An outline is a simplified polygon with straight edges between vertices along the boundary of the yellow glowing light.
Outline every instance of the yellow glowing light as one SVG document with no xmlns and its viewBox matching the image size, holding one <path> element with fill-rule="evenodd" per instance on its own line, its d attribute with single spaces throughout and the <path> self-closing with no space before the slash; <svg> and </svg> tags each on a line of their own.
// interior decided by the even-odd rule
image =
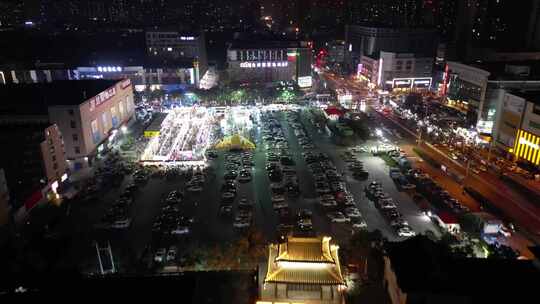
<svg viewBox="0 0 540 304">
<path fill-rule="evenodd" d="M 280 261 L 278 263 L 280 267 L 290 269 L 315 269 L 313 270 L 319 269 L 323 269 L 328 267 L 328 263 L 318 263 L 302 262 L 298 262 Z"/>
</svg>

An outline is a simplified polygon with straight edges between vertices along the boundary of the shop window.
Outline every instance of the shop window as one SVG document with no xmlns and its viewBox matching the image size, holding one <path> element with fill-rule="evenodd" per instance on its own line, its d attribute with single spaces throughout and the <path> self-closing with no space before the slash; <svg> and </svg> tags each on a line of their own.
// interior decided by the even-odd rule
<svg viewBox="0 0 540 304">
<path fill-rule="evenodd" d="M 529 123 L 529 127 L 540 130 L 540 123 L 535 121 L 530 120 Z"/>
<path fill-rule="evenodd" d="M 533 113 L 537 115 L 540 115 L 540 105 L 534 105 L 533 109 Z"/>
</svg>

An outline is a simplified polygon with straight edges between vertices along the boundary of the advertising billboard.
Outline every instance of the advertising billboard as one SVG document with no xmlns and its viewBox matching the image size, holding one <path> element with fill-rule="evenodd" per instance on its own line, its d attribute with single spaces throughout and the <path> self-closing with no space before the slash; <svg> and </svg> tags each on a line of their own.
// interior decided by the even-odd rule
<svg viewBox="0 0 540 304">
<path fill-rule="evenodd" d="M 312 85 L 312 76 L 301 76 L 303 77 L 298 77 L 298 86 L 301 88 L 311 87 Z"/>
<path fill-rule="evenodd" d="M 540 137 L 533 134 L 520 129 L 517 132 L 513 150 L 512 151 L 518 158 L 526 160 L 536 165 L 540 164 Z"/>
</svg>

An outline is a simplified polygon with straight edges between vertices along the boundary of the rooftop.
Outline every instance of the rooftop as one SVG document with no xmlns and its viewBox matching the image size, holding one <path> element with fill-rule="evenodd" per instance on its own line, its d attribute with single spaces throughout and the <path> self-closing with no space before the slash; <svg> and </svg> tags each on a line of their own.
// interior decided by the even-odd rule
<svg viewBox="0 0 540 304">
<path fill-rule="evenodd" d="M 321 285 L 340 285 L 345 284 L 341 271 L 338 255 L 338 247 L 330 244 L 331 238 L 327 237 L 311 238 L 306 238 L 288 237 L 286 244 L 269 244 L 268 271 L 264 282 L 273 283 L 312 284 Z"/>
<path fill-rule="evenodd" d="M 540 279 L 540 271 L 533 265 L 532 261 L 520 260 L 479 259 L 475 258 L 459 259 L 451 257 L 443 246 L 436 243 L 424 236 L 418 236 L 402 242 L 390 244 L 387 253 L 401 289 L 406 293 L 422 293 L 452 295 L 459 295 L 483 302 L 490 297 L 516 296 L 529 297 L 536 296 L 536 284 Z"/>
<path fill-rule="evenodd" d="M 287 261 L 310 262 L 335 263 L 330 252 L 330 238 L 309 238 L 289 237 L 287 242 L 279 244 L 278 249 L 278 256 L 276 257 L 276 261 Z"/>
<path fill-rule="evenodd" d="M 24 84 L 18 84 L 0 85 L 0 100 L 3 100 L 0 104 L 0 115 L 27 115 L 31 114 L 40 115 L 47 114 L 48 106 L 59 105 L 78 105 L 116 84 L 117 80 L 99 80 L 84 80 L 62 81 L 54 81 L 50 83 Z"/>
<path fill-rule="evenodd" d="M 471 62 L 466 64 L 486 71 L 490 73 L 488 80 L 493 81 L 500 81 L 523 80 L 523 81 L 540 80 L 540 62 L 536 61 L 500 61 L 480 62 Z"/>
<path fill-rule="evenodd" d="M 235 40 L 230 43 L 230 49 L 268 49 L 291 48 L 297 48 L 302 47 L 300 41 L 279 41 L 273 40 L 275 41 L 255 40 Z"/>
<path fill-rule="evenodd" d="M 540 90 L 531 91 L 521 90 L 511 90 L 510 93 L 514 95 L 522 98 L 526 100 L 535 104 L 540 105 Z"/>
</svg>

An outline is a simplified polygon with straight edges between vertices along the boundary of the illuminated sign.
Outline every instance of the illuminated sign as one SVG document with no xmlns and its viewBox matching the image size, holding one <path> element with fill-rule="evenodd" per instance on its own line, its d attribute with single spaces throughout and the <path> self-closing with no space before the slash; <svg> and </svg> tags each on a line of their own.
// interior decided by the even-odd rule
<svg viewBox="0 0 540 304">
<path fill-rule="evenodd" d="M 302 77 L 298 77 L 298 82 L 297 82 L 299 87 L 303 88 L 307 87 L 311 87 L 312 85 L 312 76 L 304 76 Z"/>
<path fill-rule="evenodd" d="M 428 88 L 430 87 L 432 82 L 432 78 L 431 77 L 428 77 L 424 78 L 394 78 L 393 81 L 393 87 L 403 88 L 407 87 L 414 88 Z"/>
<path fill-rule="evenodd" d="M 160 131 L 144 131 L 144 136 L 147 138 L 158 137 L 160 135 Z"/>
<path fill-rule="evenodd" d="M 192 36 L 181 36 L 180 39 L 183 40 L 188 41 L 196 39 Z"/>
<path fill-rule="evenodd" d="M 493 127 L 494 123 L 493 121 L 479 120 L 476 127 L 478 133 L 483 134 L 491 134 L 492 132 Z"/>
<path fill-rule="evenodd" d="M 125 80 L 121 82 L 121 88 L 124 89 L 130 86 L 131 84 L 131 83 L 130 79 L 125 79 Z"/>
<path fill-rule="evenodd" d="M 528 132 L 521 130 L 517 131 L 516 138 L 512 152 L 520 159 L 524 159 L 536 165 L 540 164 L 540 137 Z"/>
<path fill-rule="evenodd" d="M 98 72 L 120 72 L 122 71 L 122 67 L 118 66 L 98 66 L 97 69 Z"/>
<path fill-rule="evenodd" d="M 109 89 L 102 92 L 90 100 L 90 111 L 92 111 L 97 107 L 105 102 L 115 96 L 116 92 L 116 89 L 117 88 L 113 87 Z"/>
<path fill-rule="evenodd" d="M 383 59 L 381 58 L 380 58 L 379 61 L 378 73 L 377 84 L 378 85 L 380 86 L 381 85 L 382 77 Z"/>
<path fill-rule="evenodd" d="M 288 51 L 287 54 L 287 56 L 291 57 L 295 57 L 299 55 L 298 54 L 296 51 Z"/>
<path fill-rule="evenodd" d="M 288 66 L 288 62 L 284 61 L 282 62 L 241 62 L 240 64 L 240 68 L 262 68 L 281 67 L 286 67 Z"/>
</svg>

